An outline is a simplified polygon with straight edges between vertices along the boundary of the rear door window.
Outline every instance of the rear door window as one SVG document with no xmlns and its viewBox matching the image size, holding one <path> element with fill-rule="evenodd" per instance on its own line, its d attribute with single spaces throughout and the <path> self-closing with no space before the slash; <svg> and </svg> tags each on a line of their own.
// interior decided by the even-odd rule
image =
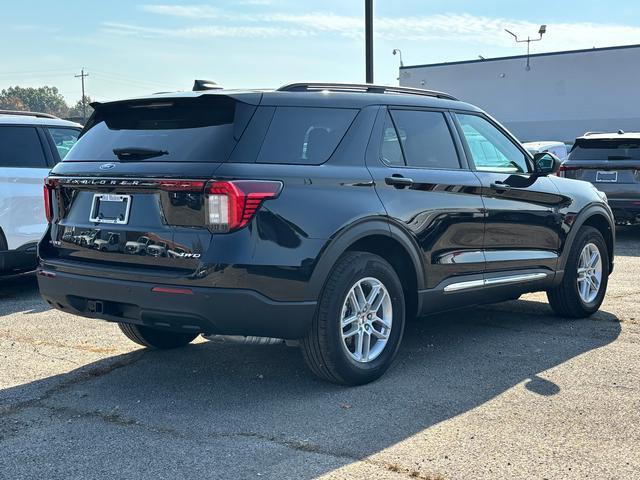
<svg viewBox="0 0 640 480">
<path fill-rule="evenodd" d="M 41 142 L 36 128 L 25 126 L 0 126 L 0 167 L 48 168 L 47 163 Z"/>
<path fill-rule="evenodd" d="M 315 165 L 321 164 L 328 160 L 344 136 L 359 110 L 353 109 L 303 107 L 277 107 L 258 156 L 258 163 L 302 164 Z"/>
<path fill-rule="evenodd" d="M 71 148 L 76 142 L 79 136 L 80 130 L 71 128 L 48 127 L 47 129 L 56 147 L 58 153 L 61 160 L 65 158 Z"/>
<path fill-rule="evenodd" d="M 460 169 L 460 163 L 452 136 L 443 113 L 435 111 L 401 110 L 391 110 L 391 116 L 396 129 L 395 141 L 400 143 L 406 165 L 412 167 L 444 169 Z M 393 146 L 394 138 L 386 128 L 385 135 L 390 141 L 386 148 L 383 141 L 383 157 L 387 149 L 388 162 L 393 165 L 397 164 L 397 149 Z"/>
<path fill-rule="evenodd" d="M 121 102 L 98 106 L 78 142 L 66 157 L 64 161 L 113 161 L 118 159 L 113 149 L 143 149 L 162 153 L 147 160 L 155 162 L 225 162 L 242 134 L 256 107 L 222 95 L 205 95 L 200 97 Z"/>
<path fill-rule="evenodd" d="M 570 160 L 584 160 L 588 161 L 592 160 L 596 161 L 609 160 L 640 160 L 640 139 L 578 139 L 575 144 L 569 156 Z"/>
</svg>

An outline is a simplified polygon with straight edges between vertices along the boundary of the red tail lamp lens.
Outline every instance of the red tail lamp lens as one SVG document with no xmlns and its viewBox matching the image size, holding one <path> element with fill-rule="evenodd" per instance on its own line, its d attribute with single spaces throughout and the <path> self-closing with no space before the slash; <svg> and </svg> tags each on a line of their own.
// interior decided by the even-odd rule
<svg viewBox="0 0 640 480">
<path fill-rule="evenodd" d="M 218 181 L 209 183 L 206 188 L 207 198 L 207 218 L 208 224 L 213 231 L 227 232 L 239 229 L 247 225 L 265 200 L 276 198 L 282 190 L 283 184 L 279 181 L 242 180 L 234 181 Z"/>
</svg>

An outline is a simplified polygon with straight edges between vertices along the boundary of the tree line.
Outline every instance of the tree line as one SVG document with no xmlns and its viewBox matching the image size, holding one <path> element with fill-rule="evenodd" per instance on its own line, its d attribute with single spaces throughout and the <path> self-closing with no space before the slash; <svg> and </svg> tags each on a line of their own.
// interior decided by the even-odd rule
<svg viewBox="0 0 640 480">
<path fill-rule="evenodd" d="M 65 99 L 56 87 L 45 86 L 36 88 L 28 87 L 13 86 L 0 91 L 0 109 L 8 110 L 31 111 L 52 114 L 62 118 L 81 118 L 83 115 L 83 103 L 81 99 L 71 106 L 67 104 Z M 85 96 L 86 112 L 87 117 L 91 114 L 92 110 L 89 104 L 93 101 L 89 96 Z"/>
</svg>

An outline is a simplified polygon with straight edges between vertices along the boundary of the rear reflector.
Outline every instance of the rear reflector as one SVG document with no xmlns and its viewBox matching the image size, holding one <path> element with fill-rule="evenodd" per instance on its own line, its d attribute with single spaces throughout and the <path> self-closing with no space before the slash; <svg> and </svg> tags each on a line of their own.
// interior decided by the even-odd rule
<svg viewBox="0 0 640 480">
<path fill-rule="evenodd" d="M 151 292 L 160 293 L 180 294 L 185 295 L 192 295 L 193 293 L 192 289 L 184 288 L 159 287 L 153 287 Z"/>
<path fill-rule="evenodd" d="M 214 231 L 221 232 L 229 232 L 246 226 L 265 200 L 276 198 L 282 189 L 283 184 L 279 181 L 241 180 L 234 181 L 220 181 L 210 182 L 205 189 L 207 196 L 207 219 L 209 227 Z"/>
<path fill-rule="evenodd" d="M 38 273 L 38 275 L 49 278 L 54 278 L 56 277 L 56 273 L 44 270 L 39 270 Z"/>
</svg>

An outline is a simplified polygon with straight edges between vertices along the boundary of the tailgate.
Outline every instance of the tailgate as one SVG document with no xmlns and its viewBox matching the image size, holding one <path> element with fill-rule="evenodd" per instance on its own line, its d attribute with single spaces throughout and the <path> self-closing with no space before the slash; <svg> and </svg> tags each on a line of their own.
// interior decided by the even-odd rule
<svg viewBox="0 0 640 480">
<path fill-rule="evenodd" d="M 206 226 L 204 199 L 204 180 L 70 178 L 53 178 L 49 180 L 53 193 L 53 204 L 58 220 L 52 225 L 51 240 L 57 258 L 114 266 L 141 267 L 146 269 L 194 271 L 213 238 Z"/>
</svg>

